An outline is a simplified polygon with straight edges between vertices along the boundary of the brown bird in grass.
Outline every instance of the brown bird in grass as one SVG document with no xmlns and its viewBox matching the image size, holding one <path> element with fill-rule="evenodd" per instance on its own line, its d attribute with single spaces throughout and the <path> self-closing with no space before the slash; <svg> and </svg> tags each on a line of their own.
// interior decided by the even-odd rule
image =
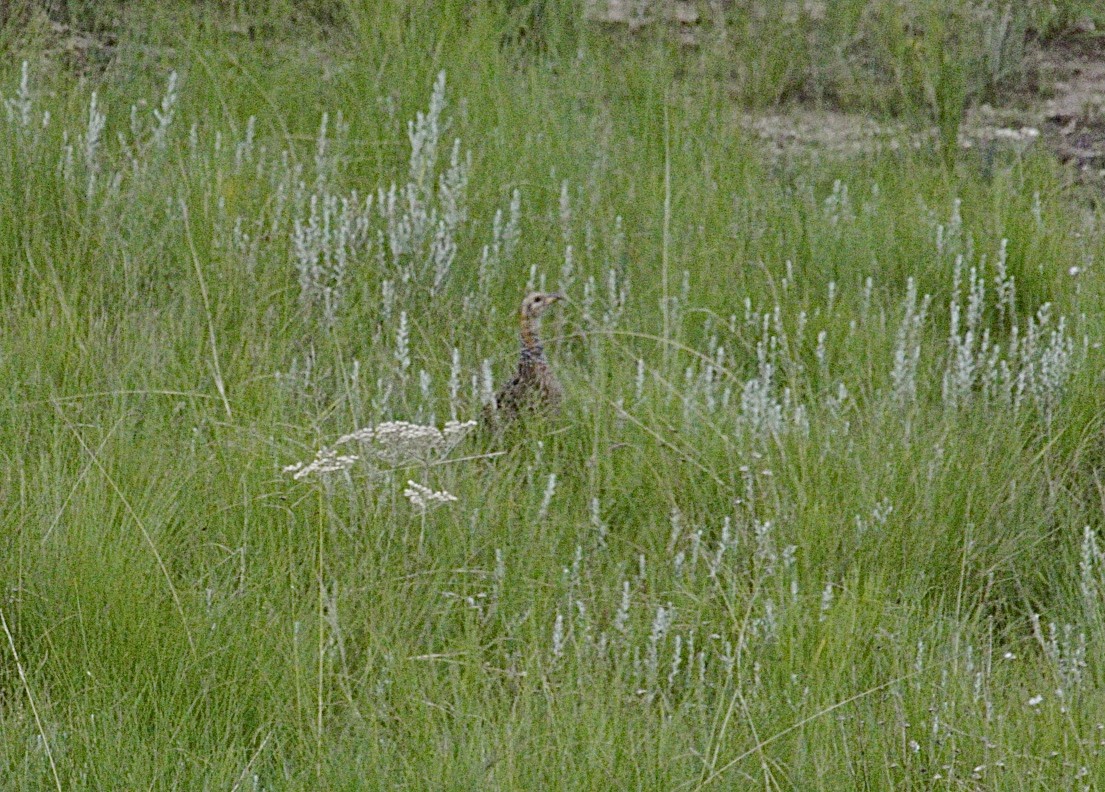
<svg viewBox="0 0 1105 792">
<path fill-rule="evenodd" d="M 522 302 L 519 315 L 520 323 L 521 352 L 515 374 L 497 393 L 493 403 L 487 405 L 484 411 L 485 423 L 492 426 L 501 426 L 513 421 L 525 411 L 556 409 L 562 396 L 562 389 L 545 356 L 543 346 L 538 335 L 540 317 L 552 305 L 564 298 L 560 293 L 532 292 Z"/>
</svg>

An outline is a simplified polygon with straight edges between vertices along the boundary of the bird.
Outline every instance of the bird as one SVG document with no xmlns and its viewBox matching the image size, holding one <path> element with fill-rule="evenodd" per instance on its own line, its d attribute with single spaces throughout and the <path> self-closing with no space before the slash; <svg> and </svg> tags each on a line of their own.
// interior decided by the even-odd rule
<svg viewBox="0 0 1105 792">
<path fill-rule="evenodd" d="M 496 394 L 492 403 L 488 404 L 484 411 L 485 423 L 494 426 L 501 426 L 514 421 L 527 411 L 532 412 L 555 410 L 561 400 L 563 391 L 544 354 L 544 349 L 538 334 L 540 319 L 546 310 L 564 298 L 563 293 L 532 292 L 523 299 L 519 311 L 521 350 L 515 374 Z"/>
</svg>

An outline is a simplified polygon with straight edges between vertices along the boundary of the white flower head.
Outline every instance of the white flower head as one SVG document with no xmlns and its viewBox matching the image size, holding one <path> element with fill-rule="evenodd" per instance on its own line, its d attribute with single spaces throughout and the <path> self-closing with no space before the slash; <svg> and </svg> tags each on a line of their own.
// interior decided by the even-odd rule
<svg viewBox="0 0 1105 792">
<path fill-rule="evenodd" d="M 356 441 L 372 445 L 373 452 L 381 460 L 394 466 L 417 461 L 426 461 L 432 458 L 446 456 L 478 422 L 472 420 L 466 422 L 448 421 L 441 430 L 431 425 L 421 425 L 403 421 L 389 421 L 373 427 L 365 427 L 340 438 L 335 445 Z"/>
<path fill-rule="evenodd" d="M 349 443 L 358 442 L 377 459 L 395 466 L 416 462 L 424 462 L 447 455 L 478 422 L 472 420 L 466 422 L 450 421 L 440 430 L 430 425 L 425 426 L 402 421 L 393 421 L 362 428 L 338 438 L 332 447 L 321 449 L 311 463 L 296 463 L 283 468 L 284 472 L 292 474 L 297 481 L 313 474 L 321 474 L 348 469 L 362 457 L 357 455 L 340 455 L 336 449 Z"/>
<path fill-rule="evenodd" d="M 355 455 L 339 455 L 333 449 L 323 449 L 318 452 L 314 460 L 308 464 L 296 463 L 284 467 L 283 472 L 292 473 L 294 479 L 301 480 L 312 475 L 321 475 L 333 472 L 347 470 L 360 458 Z"/>
<path fill-rule="evenodd" d="M 335 447 L 352 442 L 360 442 L 367 443 L 372 441 L 375 432 L 374 427 L 369 426 L 357 430 L 351 433 L 341 436 L 334 444 Z"/>
<path fill-rule="evenodd" d="M 458 501 L 457 497 L 446 491 L 435 491 L 414 481 L 408 481 L 408 488 L 402 493 L 419 512 L 425 512 L 435 507 Z"/>
<path fill-rule="evenodd" d="M 436 427 L 419 425 L 403 421 L 391 421 L 379 425 L 376 429 L 374 438 L 377 446 L 377 454 L 386 461 L 397 464 L 414 460 L 425 460 L 437 454 L 442 444 L 442 434 Z"/>
</svg>

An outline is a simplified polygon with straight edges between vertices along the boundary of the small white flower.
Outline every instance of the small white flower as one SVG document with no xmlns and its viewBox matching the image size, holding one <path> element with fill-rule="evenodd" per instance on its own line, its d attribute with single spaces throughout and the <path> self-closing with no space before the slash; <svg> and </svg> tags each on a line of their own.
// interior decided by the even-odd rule
<svg viewBox="0 0 1105 792">
<path fill-rule="evenodd" d="M 349 434 L 344 435 L 334 442 L 334 447 L 351 442 L 357 441 L 369 443 L 374 437 L 374 428 L 370 426 L 359 429 Z"/>
<path fill-rule="evenodd" d="M 317 453 L 316 458 L 308 464 L 296 463 L 284 467 L 283 472 L 292 473 L 294 479 L 301 480 L 311 475 L 319 475 L 337 471 L 348 470 L 360 457 L 353 455 L 338 455 L 333 449 L 323 449 Z"/>
<path fill-rule="evenodd" d="M 1029 707 L 1037 707 L 1043 702 L 1044 698 L 1042 695 L 1036 695 L 1029 699 L 1027 703 Z"/>
<path fill-rule="evenodd" d="M 408 487 L 403 493 L 417 510 L 424 512 L 434 507 L 457 501 L 457 497 L 446 491 L 435 491 L 414 481 L 408 481 Z"/>
<path fill-rule="evenodd" d="M 1077 276 L 1082 272 L 1082 268 L 1078 266 L 1071 266 L 1068 270 L 1068 274 L 1073 277 Z"/>
<path fill-rule="evenodd" d="M 453 420 L 446 422 L 442 431 L 444 452 L 454 447 L 469 431 L 477 425 L 477 421 L 473 420 L 462 422 Z"/>
</svg>

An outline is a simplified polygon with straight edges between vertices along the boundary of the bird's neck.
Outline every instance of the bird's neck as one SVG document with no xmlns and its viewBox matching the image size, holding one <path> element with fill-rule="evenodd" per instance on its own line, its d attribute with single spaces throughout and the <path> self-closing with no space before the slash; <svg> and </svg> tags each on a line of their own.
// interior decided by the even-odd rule
<svg viewBox="0 0 1105 792">
<path fill-rule="evenodd" d="M 521 362 L 526 363 L 544 362 L 544 349 L 537 333 L 537 321 L 522 317 L 520 335 L 521 341 Z"/>
</svg>

